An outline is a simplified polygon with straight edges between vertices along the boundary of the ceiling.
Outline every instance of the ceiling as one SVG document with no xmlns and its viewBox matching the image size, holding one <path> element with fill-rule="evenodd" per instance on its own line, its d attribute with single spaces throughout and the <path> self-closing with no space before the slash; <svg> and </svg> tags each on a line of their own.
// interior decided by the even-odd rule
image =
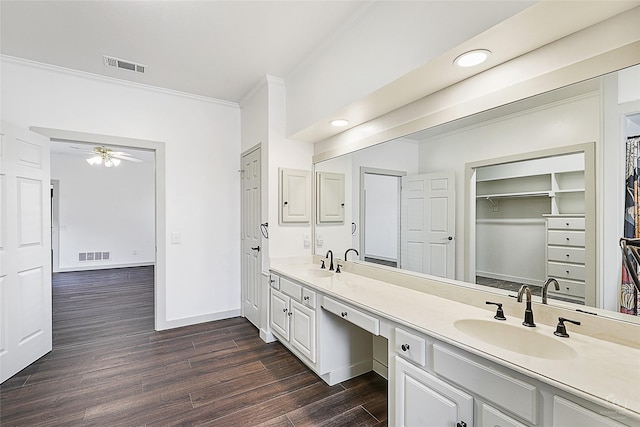
<svg viewBox="0 0 640 427">
<path fill-rule="evenodd" d="M 2 1 L 0 5 L 0 50 L 2 54 L 96 74 L 238 103 L 266 74 L 285 77 L 328 38 L 369 3 L 361 1 L 102 1 Z M 144 75 L 129 71 L 106 67 L 103 63 L 103 54 L 148 66 Z"/>
</svg>

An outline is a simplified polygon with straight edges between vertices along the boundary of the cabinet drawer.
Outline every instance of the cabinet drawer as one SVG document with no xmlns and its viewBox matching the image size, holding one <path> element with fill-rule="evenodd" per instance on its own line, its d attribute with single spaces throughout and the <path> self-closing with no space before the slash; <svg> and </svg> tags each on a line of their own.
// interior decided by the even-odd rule
<svg viewBox="0 0 640 427">
<path fill-rule="evenodd" d="M 623 425 L 614 420 L 603 416 L 597 413 L 558 396 L 554 396 L 553 409 L 553 427 L 562 427 L 570 425 L 577 426 L 604 427 L 622 427 Z"/>
<path fill-rule="evenodd" d="M 583 282 L 567 280 L 557 279 L 561 290 L 557 291 L 551 286 L 548 289 L 550 295 L 554 294 L 563 296 L 562 295 L 578 297 L 585 298 L 585 283 Z"/>
<path fill-rule="evenodd" d="M 547 218 L 548 229 L 554 229 L 577 230 L 585 230 L 585 218 L 575 218 L 569 217 L 563 218 L 557 217 L 559 218 Z"/>
<path fill-rule="evenodd" d="M 534 386 L 486 367 L 453 352 L 441 346 L 433 344 L 433 368 L 436 373 L 456 383 L 470 391 L 508 410 L 512 413 L 533 424 L 537 424 L 538 406 L 537 398 L 538 394 L 537 388 Z"/>
<path fill-rule="evenodd" d="M 279 289 L 280 277 L 276 275 L 272 274 L 270 276 L 270 286 L 275 289 Z"/>
<path fill-rule="evenodd" d="M 281 276 L 280 281 L 280 291 L 301 302 L 302 292 L 302 286 L 295 283 Z"/>
<path fill-rule="evenodd" d="M 401 357 L 414 362 L 422 366 L 426 366 L 426 341 L 421 337 L 398 328 L 395 328 L 395 350 Z"/>
<path fill-rule="evenodd" d="M 585 235 L 584 231 L 570 231 L 552 230 L 548 230 L 548 237 L 547 241 L 549 245 L 555 245 L 572 246 L 585 247 Z"/>
<path fill-rule="evenodd" d="M 482 405 L 482 427 L 526 427 L 525 425 L 494 408 L 484 403 Z"/>
<path fill-rule="evenodd" d="M 551 261 L 567 262 L 576 263 L 580 263 L 584 264 L 585 260 L 585 249 L 576 247 L 556 247 L 550 246 L 547 250 L 548 260 Z"/>
<path fill-rule="evenodd" d="M 316 307 L 316 293 L 313 291 L 306 288 L 302 288 L 302 300 L 303 304 L 315 309 Z"/>
<path fill-rule="evenodd" d="M 373 317 L 359 310 L 341 303 L 328 297 L 324 297 L 323 305 L 322 308 L 370 332 L 375 335 L 379 335 L 379 319 Z"/>
<path fill-rule="evenodd" d="M 548 276 L 565 279 L 581 280 L 585 280 L 585 266 L 578 264 L 570 264 L 551 262 L 547 262 L 547 270 Z"/>
</svg>

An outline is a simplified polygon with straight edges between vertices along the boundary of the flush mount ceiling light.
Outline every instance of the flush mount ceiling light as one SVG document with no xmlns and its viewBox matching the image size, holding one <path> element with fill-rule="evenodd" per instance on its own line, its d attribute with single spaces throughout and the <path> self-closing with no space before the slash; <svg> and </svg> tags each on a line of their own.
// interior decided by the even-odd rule
<svg viewBox="0 0 640 427">
<path fill-rule="evenodd" d="M 133 157 L 129 154 L 124 152 L 115 152 L 109 148 L 102 146 L 94 147 L 92 151 L 95 155 L 87 159 L 86 160 L 88 164 L 92 166 L 101 164 L 108 168 L 112 167 L 117 166 L 121 163 L 121 160 L 126 160 L 136 162 L 141 162 L 141 160 Z"/>
<path fill-rule="evenodd" d="M 460 67 L 472 67 L 480 64 L 486 61 L 491 53 L 489 50 L 481 49 L 477 49 L 479 50 L 474 50 L 464 53 L 456 58 L 453 63 Z"/>
<path fill-rule="evenodd" d="M 331 125 L 335 127 L 343 127 L 348 125 L 349 124 L 348 120 L 342 119 L 335 119 L 330 122 Z"/>
</svg>

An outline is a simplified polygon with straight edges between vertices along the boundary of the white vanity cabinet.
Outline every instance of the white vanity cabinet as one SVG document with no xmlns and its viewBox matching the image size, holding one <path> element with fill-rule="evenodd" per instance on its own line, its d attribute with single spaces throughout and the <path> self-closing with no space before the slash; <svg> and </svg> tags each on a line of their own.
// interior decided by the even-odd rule
<svg viewBox="0 0 640 427">
<path fill-rule="evenodd" d="M 316 312 L 311 303 L 315 304 L 315 293 L 285 278 L 278 278 L 280 291 L 272 287 L 270 301 L 270 324 L 273 331 L 283 343 L 288 343 L 313 364 L 316 362 Z"/>
<path fill-rule="evenodd" d="M 272 274 L 271 278 L 269 323 L 272 332 L 276 338 L 325 381 L 330 385 L 344 381 L 372 370 L 373 339 L 371 333 L 377 334 L 378 320 L 349 306 L 338 303 L 302 283 L 283 276 Z M 325 300 L 333 311 L 320 308 Z"/>
</svg>

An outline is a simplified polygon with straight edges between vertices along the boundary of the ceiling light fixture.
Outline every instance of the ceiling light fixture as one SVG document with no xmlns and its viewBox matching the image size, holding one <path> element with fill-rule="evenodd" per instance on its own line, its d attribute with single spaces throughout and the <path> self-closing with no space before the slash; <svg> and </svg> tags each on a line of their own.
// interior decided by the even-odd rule
<svg viewBox="0 0 640 427">
<path fill-rule="evenodd" d="M 330 122 L 331 125 L 335 127 L 343 127 L 348 125 L 349 124 L 348 120 L 342 119 L 335 119 Z"/>
<path fill-rule="evenodd" d="M 120 165 L 120 160 L 112 156 L 113 154 L 111 150 L 105 147 L 96 147 L 92 150 L 97 154 L 94 156 L 86 159 L 87 163 L 92 166 L 102 164 L 108 168 Z"/>
<path fill-rule="evenodd" d="M 472 67 L 480 64 L 486 61 L 491 53 L 489 50 L 483 49 L 477 49 L 464 53 L 456 58 L 453 63 L 460 67 Z"/>
</svg>

